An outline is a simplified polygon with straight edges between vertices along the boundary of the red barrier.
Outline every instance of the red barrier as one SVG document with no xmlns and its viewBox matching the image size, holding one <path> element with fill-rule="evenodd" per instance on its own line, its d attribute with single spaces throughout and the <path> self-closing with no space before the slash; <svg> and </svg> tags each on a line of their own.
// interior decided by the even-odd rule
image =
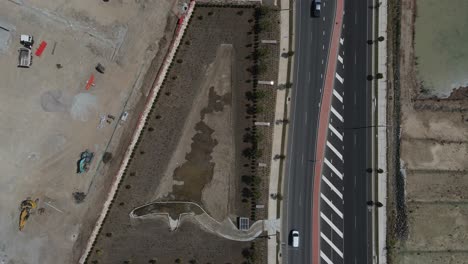
<svg viewBox="0 0 468 264">
<path fill-rule="evenodd" d="M 40 57 L 45 49 L 47 45 L 48 44 L 44 41 L 42 41 L 35 53 L 36 56 Z"/>
<path fill-rule="evenodd" d="M 86 90 L 89 90 L 92 85 L 94 85 L 94 75 L 92 74 L 87 82 L 86 86 Z"/>
</svg>

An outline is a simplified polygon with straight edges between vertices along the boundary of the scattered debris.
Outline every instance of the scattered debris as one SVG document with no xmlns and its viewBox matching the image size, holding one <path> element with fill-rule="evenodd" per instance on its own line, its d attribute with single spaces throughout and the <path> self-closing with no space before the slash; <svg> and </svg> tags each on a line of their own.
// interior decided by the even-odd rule
<svg viewBox="0 0 468 264">
<path fill-rule="evenodd" d="M 102 64 L 98 63 L 95 69 L 99 72 L 99 73 L 104 74 L 105 70 L 105 68 Z"/>
<path fill-rule="evenodd" d="M 86 196 L 87 195 L 83 192 L 73 192 L 73 198 L 74 198 L 76 203 L 78 204 L 83 202 Z"/>
<path fill-rule="evenodd" d="M 125 122 L 127 120 L 129 113 L 127 112 L 123 112 L 120 119 L 121 119 L 122 122 Z"/>
<path fill-rule="evenodd" d="M 94 156 L 94 153 L 89 151 L 90 150 L 85 150 L 85 151 L 81 153 L 80 158 L 77 163 L 77 172 L 78 174 L 83 173 L 88 171 L 89 169 L 90 164 Z"/>
<path fill-rule="evenodd" d="M 51 53 L 53 56 L 54 54 L 57 43 L 55 40 Z"/>
<path fill-rule="evenodd" d="M 112 153 L 108 152 L 105 152 L 103 155 L 103 156 L 102 160 L 104 164 L 106 164 L 111 161 L 113 156 L 112 157 Z"/>
</svg>

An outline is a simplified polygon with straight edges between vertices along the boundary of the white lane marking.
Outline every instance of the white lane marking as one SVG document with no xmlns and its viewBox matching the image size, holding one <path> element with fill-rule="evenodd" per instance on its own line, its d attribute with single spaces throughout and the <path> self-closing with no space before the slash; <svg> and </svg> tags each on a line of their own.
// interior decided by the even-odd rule
<svg viewBox="0 0 468 264">
<path fill-rule="evenodd" d="M 338 216 L 343 219 L 343 214 L 338 208 L 334 206 L 332 202 L 322 193 L 321 192 L 321 197 L 332 209 Z"/>
<path fill-rule="evenodd" d="M 321 251 L 320 250 L 320 255 L 323 260 L 328 264 L 333 264 L 333 262 Z"/>
<path fill-rule="evenodd" d="M 338 57 L 339 62 L 343 64 L 343 59 L 339 54 Z"/>
<path fill-rule="evenodd" d="M 329 219 L 328 218 L 326 215 L 321 212 L 320 211 L 321 217 L 329 226 L 331 226 L 332 229 L 342 238 L 343 238 L 343 233 L 339 228 L 335 226 L 331 220 Z"/>
<path fill-rule="evenodd" d="M 334 134 L 342 141 L 343 141 L 343 135 L 338 132 L 332 125 L 330 122 L 329 127 Z"/>
<path fill-rule="evenodd" d="M 335 75 L 336 77 L 340 82 L 341 83 L 343 84 L 344 80 L 337 72 Z"/>
<path fill-rule="evenodd" d="M 336 117 L 342 122 L 345 120 L 343 118 L 333 107 L 332 105 L 331 110 Z"/>
<path fill-rule="evenodd" d="M 322 45 L 322 49 L 324 50 L 324 45 Z"/>
<path fill-rule="evenodd" d="M 343 46 L 344 42 L 344 38 L 340 38 L 340 44 L 342 44 Z"/>
<path fill-rule="evenodd" d="M 357 56 L 355 52 L 354 57 L 354 64 L 357 64 Z"/>
<path fill-rule="evenodd" d="M 321 232 L 321 236 L 333 249 L 341 258 L 343 258 L 343 254 L 341 250 L 337 249 L 339 248 L 335 246 L 331 240 L 326 237 L 326 235 Z"/>
<path fill-rule="evenodd" d="M 323 36 L 325 36 L 325 31 L 323 29 Z"/>
<path fill-rule="evenodd" d="M 323 2 L 323 6 L 325 7 L 326 3 L 327 2 Z"/>
<path fill-rule="evenodd" d="M 320 74 L 320 78 L 322 79 L 323 78 L 323 74 Z"/>
<path fill-rule="evenodd" d="M 323 17 L 323 21 L 325 21 L 325 17 Z"/>
<path fill-rule="evenodd" d="M 324 160 L 326 165 L 341 179 L 343 179 L 343 174 L 337 169 L 333 166 L 333 164 L 325 158 Z"/>
<path fill-rule="evenodd" d="M 334 89 L 333 90 L 333 95 L 342 103 L 343 103 L 343 99 L 341 95 Z"/>
<path fill-rule="evenodd" d="M 343 159 L 343 157 L 341 153 L 328 141 L 327 140 L 327 145 L 342 161 Z"/>
<path fill-rule="evenodd" d="M 342 194 L 324 175 L 322 175 L 322 178 L 327 185 L 342 199 L 343 199 L 343 195 Z"/>
<path fill-rule="evenodd" d="M 322 64 L 324 64 L 324 60 L 322 58 L 321 63 Z"/>
</svg>

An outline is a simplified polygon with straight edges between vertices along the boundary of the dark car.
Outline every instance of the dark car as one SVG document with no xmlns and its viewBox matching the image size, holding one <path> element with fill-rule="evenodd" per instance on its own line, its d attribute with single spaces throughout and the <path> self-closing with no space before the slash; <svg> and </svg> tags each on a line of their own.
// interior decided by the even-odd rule
<svg viewBox="0 0 468 264">
<path fill-rule="evenodd" d="M 314 0 L 312 3 L 311 10 L 312 16 L 315 17 L 320 17 L 321 5 L 321 0 Z"/>
</svg>

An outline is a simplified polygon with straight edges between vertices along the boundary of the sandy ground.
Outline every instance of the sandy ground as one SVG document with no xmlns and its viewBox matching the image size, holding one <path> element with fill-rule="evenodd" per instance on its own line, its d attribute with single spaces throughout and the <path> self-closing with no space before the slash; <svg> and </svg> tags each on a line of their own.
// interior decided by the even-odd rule
<svg viewBox="0 0 468 264">
<path fill-rule="evenodd" d="M 416 3 L 422 2 L 413 0 L 402 0 L 400 55 L 401 121 L 401 160 L 403 175 L 405 179 L 405 196 L 408 224 L 408 232 L 406 236 L 402 236 L 391 250 L 393 263 L 435 263 L 468 263 L 467 231 L 468 225 L 467 219 L 468 205 L 467 201 L 468 193 L 468 162 L 468 100 L 440 100 L 436 98 L 429 100 L 421 100 L 419 96 L 421 91 L 418 80 L 415 74 L 415 64 L 413 36 Z M 395 195 L 390 193 L 391 198 Z M 395 186 L 389 189 L 394 190 Z"/>
<path fill-rule="evenodd" d="M 232 117 L 232 94 L 231 85 L 232 77 L 233 49 L 232 45 L 224 44 L 217 48 L 215 61 L 207 67 L 201 84 L 201 88 L 195 99 L 189 116 L 184 126 L 183 133 L 178 144 L 177 149 L 172 157 L 164 176 L 156 192 L 155 199 L 167 197 L 180 201 L 189 201 L 197 203 L 204 207 L 215 219 L 221 221 L 228 216 L 228 205 L 231 188 L 235 190 L 235 186 L 230 186 L 234 176 L 235 165 L 232 161 L 235 157 L 235 153 L 233 129 L 234 121 Z M 194 165 L 192 155 L 201 156 L 199 148 L 207 148 L 207 144 L 200 145 L 195 142 L 199 138 L 195 136 L 202 131 L 196 128 L 202 124 L 206 125 L 212 132 L 211 136 L 214 143 L 209 157 L 209 161 L 204 164 Z M 191 189 L 198 189 L 195 194 Z M 198 175 L 205 172 L 205 175 Z"/>
<path fill-rule="evenodd" d="M 247 70 L 252 64 L 252 60 L 247 58 L 252 52 L 253 34 L 249 33 L 253 25 L 253 10 L 246 8 L 238 9 L 197 7 L 176 55 L 173 63 L 151 113 L 111 208 L 88 261 L 103 263 L 120 263 L 128 259 L 135 263 L 146 263 L 152 258 L 157 258 L 160 263 L 173 263 L 177 257 L 186 262 L 192 258 L 201 263 L 243 263 L 242 248 L 250 246 L 248 242 L 234 242 L 208 232 L 191 217 L 185 217 L 173 233 L 165 216 L 161 221 L 153 218 L 138 220 L 130 218 L 129 214 L 133 209 L 156 199 L 160 201 L 186 200 L 200 203 L 217 219 L 233 218 L 238 215 L 247 216 L 250 209 L 247 205 L 229 198 L 232 192 L 240 196 L 240 190 L 232 191 L 240 181 L 240 175 L 232 173 L 236 153 L 233 143 L 233 137 L 242 138 L 233 127 L 232 123 L 237 121 L 232 101 L 235 96 L 231 91 L 235 89 L 242 95 L 251 87 L 251 75 Z M 236 129 L 243 131 L 252 121 L 236 123 Z M 244 102 L 235 102 L 245 108 Z M 172 212 L 168 212 L 172 217 L 176 218 Z M 243 114 L 239 119 L 245 119 Z M 240 109 L 236 114 L 242 113 Z"/>
<path fill-rule="evenodd" d="M 0 183 L 0 263 L 72 263 L 80 256 L 82 243 L 87 237 L 100 209 L 106 184 L 110 180 L 109 167 L 100 161 L 104 151 L 114 152 L 118 150 L 121 136 L 137 116 L 132 110 L 144 92 L 140 88 L 145 79 L 145 73 L 159 49 L 159 40 L 164 36 L 168 15 L 174 7 L 174 1 L 111 1 L 107 3 L 100 1 L 18 1 L 0 2 L 0 14 L 2 26 L 9 25 L 10 40 L 5 50 L 0 55 L 1 87 L 0 121 L 4 124 L 0 129 L 0 166 L 3 172 Z M 32 67 L 28 69 L 16 68 L 20 34 L 32 34 L 36 41 L 33 52 L 44 39 L 48 44 L 41 57 L 34 56 Z M 38 208 L 45 208 L 44 213 L 33 212 L 23 232 L 18 231 L 19 203 L 27 197 L 39 200 Z M 76 175 L 76 163 L 80 152 L 88 148 L 96 154 L 88 174 Z M 82 204 L 76 204 L 72 198 L 73 191 L 84 191 L 88 196 Z M 100 115 L 116 115 L 116 120 L 99 128 Z M 95 74 L 95 85 L 88 91 L 84 90 L 86 83 L 91 74 Z M 124 110 L 131 113 L 127 122 L 118 123 L 118 118 Z M 104 76 L 93 69 L 99 61 L 107 68 Z M 112 164 L 118 164 L 118 156 Z"/>
</svg>

